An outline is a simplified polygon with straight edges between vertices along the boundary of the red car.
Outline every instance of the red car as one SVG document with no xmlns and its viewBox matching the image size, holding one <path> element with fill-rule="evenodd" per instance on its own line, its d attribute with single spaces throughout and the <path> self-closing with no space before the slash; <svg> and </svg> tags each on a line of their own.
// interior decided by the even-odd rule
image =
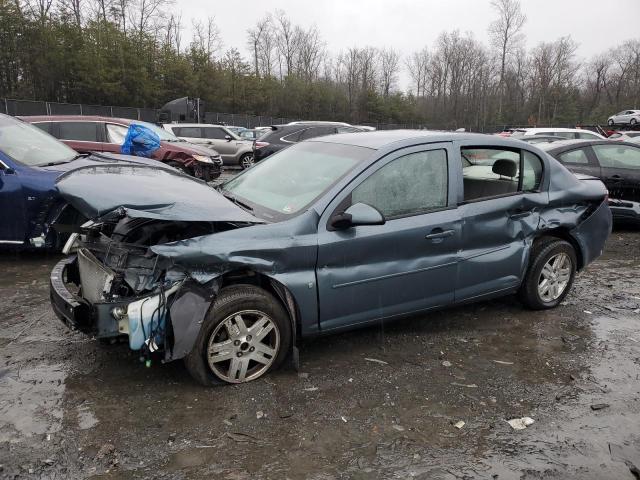
<svg viewBox="0 0 640 480">
<path fill-rule="evenodd" d="M 198 178 L 208 181 L 218 178 L 221 174 L 222 160 L 218 152 L 209 148 L 189 143 L 180 139 L 169 132 L 150 123 L 130 119 L 94 116 L 24 116 L 19 118 L 34 125 L 57 138 L 80 153 L 97 152 L 121 153 L 121 148 L 130 124 L 139 124 L 148 128 L 158 135 L 161 141 L 159 149 L 154 152 L 151 158 L 161 161 Z"/>
</svg>

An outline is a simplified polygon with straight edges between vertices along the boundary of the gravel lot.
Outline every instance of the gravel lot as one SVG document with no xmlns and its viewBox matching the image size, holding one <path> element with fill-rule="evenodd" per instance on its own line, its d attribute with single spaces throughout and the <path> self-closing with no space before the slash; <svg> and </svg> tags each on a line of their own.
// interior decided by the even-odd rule
<svg viewBox="0 0 640 480">
<path fill-rule="evenodd" d="M 0 437 L 0 478 L 217 479 L 338 479 L 399 478 L 450 479 L 460 478 L 535 479 L 543 478 L 632 479 L 640 464 L 640 229 L 617 229 L 609 240 L 605 255 L 579 276 L 573 291 L 561 307 L 547 312 L 526 312 L 513 297 L 486 302 L 307 342 L 301 348 L 301 372 L 285 369 L 248 385 L 203 389 L 193 382 L 180 362 L 145 366 L 125 344 L 106 346 L 66 329 L 51 313 L 48 298 L 48 274 L 58 257 L 39 254 L 0 254 Z M 505 421 L 526 416 L 535 420 L 525 430 L 515 430 Z"/>
</svg>

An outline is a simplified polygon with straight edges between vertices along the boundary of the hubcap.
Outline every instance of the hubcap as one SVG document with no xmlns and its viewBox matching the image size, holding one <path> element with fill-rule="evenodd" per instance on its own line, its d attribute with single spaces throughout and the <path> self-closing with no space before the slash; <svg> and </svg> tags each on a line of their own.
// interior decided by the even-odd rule
<svg viewBox="0 0 640 480">
<path fill-rule="evenodd" d="M 230 315 L 217 325 L 210 337 L 207 348 L 207 357 L 209 366 L 215 375 L 226 382 L 235 383 L 241 383 L 256 379 L 266 372 L 275 360 L 280 346 L 280 334 L 277 326 L 273 320 L 263 312 L 252 310 L 245 310 Z"/>
<path fill-rule="evenodd" d="M 545 302 L 551 302 L 559 298 L 565 290 L 571 277 L 572 267 L 572 262 L 570 257 L 565 253 L 558 253 L 550 258 L 543 267 L 538 282 L 538 292 L 541 298 Z"/>
<path fill-rule="evenodd" d="M 253 155 L 247 155 L 243 157 L 242 161 L 242 165 L 244 169 L 251 167 L 254 163 L 254 159 Z"/>
</svg>

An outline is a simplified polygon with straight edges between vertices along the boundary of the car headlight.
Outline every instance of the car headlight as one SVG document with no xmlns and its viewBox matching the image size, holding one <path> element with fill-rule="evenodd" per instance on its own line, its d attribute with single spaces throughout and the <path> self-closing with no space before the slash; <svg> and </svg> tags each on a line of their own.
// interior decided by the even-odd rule
<svg viewBox="0 0 640 480">
<path fill-rule="evenodd" d="M 212 159 L 209 157 L 202 155 L 193 155 L 193 158 L 197 161 L 204 163 L 210 164 L 214 163 Z"/>
</svg>

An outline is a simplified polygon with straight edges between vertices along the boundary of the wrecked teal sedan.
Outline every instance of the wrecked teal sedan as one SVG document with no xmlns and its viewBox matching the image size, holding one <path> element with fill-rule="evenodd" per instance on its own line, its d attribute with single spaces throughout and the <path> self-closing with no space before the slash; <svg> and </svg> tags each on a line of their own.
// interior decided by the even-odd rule
<svg viewBox="0 0 640 480">
<path fill-rule="evenodd" d="M 183 359 L 191 375 L 203 385 L 246 382 L 259 378 L 289 358 L 296 362 L 299 339 L 340 331 L 459 304 L 516 293 L 528 309 L 555 308 L 570 291 L 576 273 L 600 255 L 612 227 L 606 188 L 597 178 L 575 176 L 545 153 L 521 141 L 467 133 L 392 131 L 327 136 L 293 145 L 246 171 L 216 190 L 178 172 L 141 166 L 88 166 L 63 175 L 56 181 L 60 194 L 89 220 L 69 241 L 64 249 L 69 255 L 51 273 L 51 302 L 56 314 L 70 326 L 102 339 L 128 335 L 129 346 L 145 355 L 161 355 L 165 361 Z"/>
</svg>

